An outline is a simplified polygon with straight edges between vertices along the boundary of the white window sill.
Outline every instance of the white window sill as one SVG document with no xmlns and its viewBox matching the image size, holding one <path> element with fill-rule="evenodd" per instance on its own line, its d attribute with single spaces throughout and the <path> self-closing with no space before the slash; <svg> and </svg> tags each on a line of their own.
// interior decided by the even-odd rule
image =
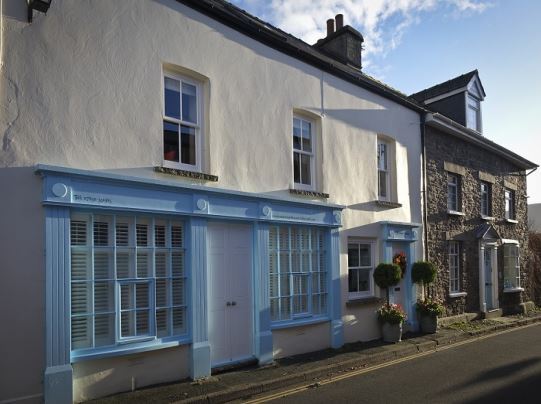
<svg viewBox="0 0 541 404">
<path fill-rule="evenodd" d="M 288 328 L 297 327 L 315 324 L 322 323 L 330 321 L 330 319 L 326 316 L 322 317 L 313 317 L 300 319 L 294 320 L 296 319 L 290 320 L 282 321 L 271 324 L 271 330 L 276 330 Z"/>
<path fill-rule="evenodd" d="M 515 293 L 524 291 L 524 288 L 520 287 L 515 287 L 517 288 L 506 288 L 502 291 L 505 293 Z"/>
<path fill-rule="evenodd" d="M 494 221 L 495 219 L 494 217 L 490 216 L 481 215 L 481 219 L 487 221 Z"/>
<path fill-rule="evenodd" d="M 505 219 L 505 222 L 513 224 L 518 224 L 518 220 L 512 219 Z"/>
<path fill-rule="evenodd" d="M 449 297 L 451 298 L 455 298 L 460 297 L 467 296 L 467 292 L 451 292 L 453 293 L 449 293 Z"/>
<path fill-rule="evenodd" d="M 465 216 L 465 213 L 459 211 L 449 210 L 447 212 L 448 215 L 453 216 Z"/>
<path fill-rule="evenodd" d="M 372 295 L 349 295 L 348 299 L 346 302 L 346 306 L 359 306 L 366 305 L 383 303 L 384 299 L 380 297 Z"/>
</svg>

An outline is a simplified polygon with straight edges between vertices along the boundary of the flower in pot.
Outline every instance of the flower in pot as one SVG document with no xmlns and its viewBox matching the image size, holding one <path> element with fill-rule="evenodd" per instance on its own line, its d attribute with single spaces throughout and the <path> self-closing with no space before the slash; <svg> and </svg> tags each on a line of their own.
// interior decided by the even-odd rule
<svg viewBox="0 0 541 404">
<path fill-rule="evenodd" d="M 428 293 L 429 285 L 435 281 L 437 272 L 436 268 L 431 262 L 425 261 L 418 261 L 413 264 L 412 269 L 412 281 L 418 284 L 421 284 L 424 300 L 420 300 L 417 302 L 416 309 L 419 314 L 420 318 L 421 331 L 427 333 L 435 333 L 437 328 L 437 316 L 441 316 L 443 313 L 443 305 L 439 301 L 425 297 Z"/>
<path fill-rule="evenodd" d="M 378 319 L 382 325 L 382 329 L 383 341 L 395 343 L 401 341 L 402 325 L 406 318 L 406 314 L 400 305 L 386 303 L 377 311 Z"/>
<path fill-rule="evenodd" d="M 378 311 L 378 318 L 382 324 L 382 328 L 383 338 L 385 342 L 398 342 L 401 340 L 402 324 L 405 318 L 405 313 L 399 305 L 393 304 L 389 304 L 389 289 L 400 282 L 402 272 L 400 267 L 396 264 L 380 263 L 375 269 L 373 274 L 374 280 L 377 286 L 386 290 L 386 304 L 381 307 Z"/>
<path fill-rule="evenodd" d="M 444 310 L 443 306 L 439 300 L 427 298 L 423 300 L 418 300 L 416 306 L 416 310 L 420 317 L 420 323 L 422 332 L 427 333 L 435 333 L 437 329 L 437 317 L 442 315 Z"/>
</svg>

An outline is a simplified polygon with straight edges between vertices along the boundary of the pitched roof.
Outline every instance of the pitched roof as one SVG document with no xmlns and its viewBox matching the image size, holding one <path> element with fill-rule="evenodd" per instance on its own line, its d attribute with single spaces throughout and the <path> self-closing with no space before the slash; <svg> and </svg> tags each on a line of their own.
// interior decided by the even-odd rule
<svg viewBox="0 0 541 404">
<path fill-rule="evenodd" d="M 405 94 L 358 70 L 326 55 L 321 51 L 305 42 L 254 16 L 232 4 L 224 0 L 177 0 L 177 2 L 182 3 L 248 36 L 253 39 L 311 65 L 319 68 L 331 74 L 400 104 L 417 112 L 425 112 L 424 108 Z"/>
<path fill-rule="evenodd" d="M 428 99 L 442 95 L 467 86 L 470 82 L 473 77 L 477 75 L 478 78 L 478 73 L 477 69 L 444 82 L 410 95 L 410 99 L 411 98 L 421 103 Z"/>
</svg>

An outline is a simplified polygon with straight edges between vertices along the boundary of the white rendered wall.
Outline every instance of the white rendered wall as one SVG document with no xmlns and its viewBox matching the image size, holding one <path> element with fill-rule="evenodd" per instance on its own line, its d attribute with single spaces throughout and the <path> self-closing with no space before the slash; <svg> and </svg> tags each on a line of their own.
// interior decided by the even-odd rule
<svg viewBox="0 0 541 404">
<path fill-rule="evenodd" d="M 3 49 L 1 74 L 0 169 L 3 189 L 17 188 L 12 195 L 2 202 L 2 217 L 17 225 L 21 233 L 32 235 L 30 240 L 11 240 L 0 243 L 3 273 L 9 278 L 20 279 L 22 269 L 30 274 L 35 292 L 9 296 L 8 307 L 22 303 L 30 307 L 33 327 L 21 328 L 22 339 L 9 336 L 13 348 L 0 363 L 0 374 L 9 374 L 13 380 L 0 395 L 0 400 L 41 391 L 40 379 L 43 372 L 43 284 L 44 262 L 41 255 L 43 222 L 39 206 L 40 182 L 29 169 L 21 170 L 20 181 L 12 181 L 6 167 L 33 167 L 37 162 L 79 168 L 123 172 L 134 176 L 160 177 L 151 168 L 162 163 L 163 66 L 167 64 L 192 73 L 203 82 L 205 97 L 203 171 L 219 176 L 219 182 L 204 185 L 291 197 L 288 190 L 292 185 L 292 116 L 294 110 L 303 110 L 318 117 L 317 172 L 317 190 L 330 193 L 329 202 L 347 205 L 343 218 L 341 266 L 346 341 L 364 340 L 378 337 L 377 323 L 371 320 L 376 306 L 347 308 L 347 235 L 378 238 L 380 229 L 376 221 L 387 220 L 421 222 L 420 176 L 421 172 L 419 117 L 417 113 L 274 50 L 172 0 L 95 1 L 55 0 L 46 16 L 36 13 L 33 24 L 27 24 L 24 3 L 17 0 L 4 0 L 3 21 Z M 396 139 L 397 201 L 404 206 L 394 209 L 377 209 L 373 203 L 377 198 L 376 147 L 377 133 Z M 22 369 L 19 358 L 30 342 L 39 359 L 28 361 Z M 275 332 L 278 341 L 295 331 Z M 23 394 L 17 383 L 26 377 Z M 28 242 L 35 247 L 30 255 L 25 248 Z M 189 181 L 178 177 L 160 176 L 170 180 Z M 7 237 L 9 232 L 0 225 L 2 237 Z M 29 195 L 19 204 L 20 194 Z"/>
<path fill-rule="evenodd" d="M 304 353 L 312 352 L 324 349 L 330 347 L 330 328 L 329 323 L 320 323 L 311 325 L 290 328 L 273 331 L 273 354 L 276 359 Z"/>
</svg>

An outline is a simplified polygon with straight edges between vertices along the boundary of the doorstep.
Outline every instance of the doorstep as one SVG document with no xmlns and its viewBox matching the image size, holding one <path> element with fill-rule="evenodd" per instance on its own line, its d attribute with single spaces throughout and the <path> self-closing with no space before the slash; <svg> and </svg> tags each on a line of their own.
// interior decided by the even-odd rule
<svg viewBox="0 0 541 404">
<path fill-rule="evenodd" d="M 424 335 L 414 334 L 406 334 L 401 343 L 387 344 L 380 341 L 360 342 L 348 344 L 337 350 L 328 349 L 278 360 L 272 365 L 262 367 L 250 366 L 214 376 L 206 381 L 193 382 L 187 381 L 147 388 L 92 401 L 96 403 L 145 403 L 150 401 L 156 403 L 221 403 L 245 398 L 297 385 L 310 384 L 333 378 L 361 368 L 367 368 L 401 358 L 412 357 L 424 352 L 437 351 L 439 347 L 451 345 L 459 342 L 478 338 L 484 335 L 515 327 L 525 326 L 541 321 L 541 315 L 535 317 L 515 318 L 511 321 L 492 326 L 485 329 L 467 332 L 442 328 L 435 334 Z"/>
</svg>

